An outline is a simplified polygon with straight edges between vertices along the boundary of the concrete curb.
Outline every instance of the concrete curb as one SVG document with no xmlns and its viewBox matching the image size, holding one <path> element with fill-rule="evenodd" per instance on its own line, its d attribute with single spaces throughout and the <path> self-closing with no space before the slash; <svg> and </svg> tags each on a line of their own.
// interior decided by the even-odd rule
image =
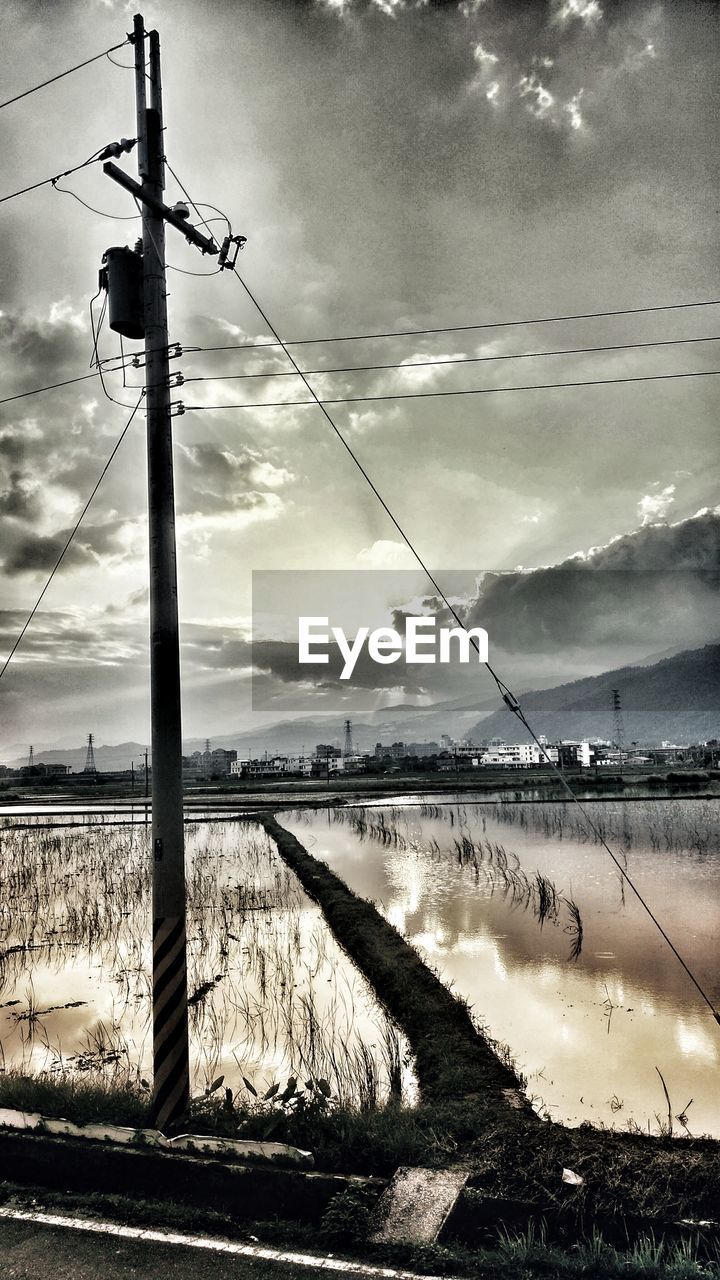
<svg viewBox="0 0 720 1280">
<path fill-rule="evenodd" d="M 20 1131 L 33 1131 L 60 1137 L 67 1137 L 141 1147 L 151 1147 L 166 1151 L 183 1151 L 197 1155 L 222 1155 L 241 1160 L 263 1160 L 309 1168 L 313 1168 L 314 1160 L 312 1153 L 281 1143 L 229 1139 L 210 1135 L 184 1134 L 169 1138 L 156 1129 L 136 1129 L 100 1123 L 81 1125 L 62 1119 L 50 1118 L 37 1113 L 0 1108 L 0 1127 Z"/>
<path fill-rule="evenodd" d="M 303 1168 L 285 1168 L 268 1159 L 252 1164 L 154 1146 L 133 1145 L 66 1134 L 44 1134 L 37 1130 L 13 1130 L 0 1128 L 0 1178 L 19 1185 L 67 1193 L 115 1195 L 150 1201 L 169 1201 L 226 1214 L 238 1220 L 260 1220 L 277 1217 L 290 1221 L 318 1223 L 333 1197 L 352 1187 L 366 1187 L 381 1194 L 387 1180 L 346 1175 L 325 1174 Z"/>
</svg>

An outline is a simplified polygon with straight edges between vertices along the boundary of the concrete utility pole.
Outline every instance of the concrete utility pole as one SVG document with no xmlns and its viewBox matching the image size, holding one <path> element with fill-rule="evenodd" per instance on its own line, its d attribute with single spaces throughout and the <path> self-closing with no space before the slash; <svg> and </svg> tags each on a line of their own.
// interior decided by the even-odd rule
<svg viewBox="0 0 720 1280">
<path fill-rule="evenodd" d="M 150 571 L 151 700 L 153 778 L 152 799 L 153 897 L 153 1028 L 154 1062 L 153 1119 L 159 1130 L 169 1129 L 188 1110 L 190 1091 L 187 1000 L 185 892 L 179 640 L 174 493 L 166 289 L 165 230 L 163 215 L 143 202 L 143 287 L 145 338 Z M 134 39 L 139 178 L 145 195 L 162 202 L 164 185 L 162 90 L 158 31 L 149 32 L 149 107 L 146 101 L 145 33 L 143 16 L 134 16 Z"/>
<path fill-rule="evenodd" d="M 153 907 L 153 1028 L 154 1062 L 153 1115 L 156 1126 L 165 1132 L 180 1123 L 189 1105 L 189 1070 L 186 947 L 186 896 L 185 892 L 179 635 L 165 248 L 165 223 L 175 226 L 194 247 L 218 257 L 219 268 L 232 270 L 246 237 L 228 234 L 220 246 L 189 223 L 187 206 L 168 207 L 163 200 L 165 167 L 159 32 L 146 33 L 142 15 L 135 15 L 133 22 L 139 183 L 110 161 L 104 164 L 104 172 L 142 204 L 142 323 L 145 345 L 150 564 Z M 126 275 L 117 294 L 124 307 L 128 300 Z M 145 790 L 148 795 L 148 754 L 145 750 Z M 117 252 L 133 257 L 130 250 L 108 250 L 108 259 Z M 110 327 L 137 337 L 118 322 Z M 113 284 L 108 282 L 112 316 Z M 121 276 L 127 271 L 127 261 L 118 268 Z M 149 49 L 147 69 L 145 54 L 146 37 Z"/>
</svg>

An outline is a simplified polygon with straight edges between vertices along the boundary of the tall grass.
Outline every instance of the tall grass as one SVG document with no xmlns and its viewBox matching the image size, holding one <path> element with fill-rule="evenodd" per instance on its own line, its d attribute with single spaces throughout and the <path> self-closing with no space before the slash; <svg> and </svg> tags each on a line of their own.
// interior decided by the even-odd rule
<svg viewBox="0 0 720 1280">
<path fill-rule="evenodd" d="M 716 801 L 709 800 L 659 800 L 627 803 L 620 801 L 592 804 L 591 817 L 595 831 L 590 830 L 584 817 L 572 803 L 559 801 L 536 804 L 516 804 L 503 801 L 484 807 L 487 816 L 506 825 L 536 831 L 549 839 L 560 840 L 568 838 L 581 842 L 598 843 L 600 839 L 619 844 L 626 850 L 639 846 L 658 852 L 693 852 L 704 854 L 717 848 L 720 841 L 720 815 Z"/>
<path fill-rule="evenodd" d="M 411 1085 L 406 1042 L 375 999 L 366 982 L 337 945 L 318 912 L 263 832 L 247 823 L 190 825 L 187 829 L 187 910 L 189 1011 L 194 1089 L 203 1091 L 221 1074 L 236 1089 L 244 1076 L 264 1088 L 284 1074 L 327 1079 L 339 1104 L 369 1107 L 398 1095 L 398 1078 Z M 115 827 L 100 819 L 85 829 L 0 830 L 0 1063 L 21 1072 L 69 1073 L 109 1084 L 139 1085 L 149 1075 L 151 1056 L 150 860 L 147 829 L 144 825 Z"/>
<path fill-rule="evenodd" d="M 463 806 L 458 806 L 457 814 L 450 808 L 423 804 L 421 811 L 422 818 L 436 818 L 442 815 L 459 832 L 442 843 L 435 837 L 425 837 L 410 828 L 406 811 L 392 807 L 386 810 L 356 808 L 333 810 L 333 822 L 350 825 L 360 840 L 371 840 L 403 852 L 424 849 L 440 862 L 453 856 L 458 865 L 471 874 L 476 886 L 482 885 L 484 894 L 502 893 L 513 907 L 528 910 L 535 916 L 541 929 L 546 922 L 562 928 L 573 939 L 569 958 L 576 961 L 582 952 L 583 928 L 579 907 L 576 902 L 557 888 L 553 881 L 538 871 L 530 875 L 523 869 L 517 855 L 498 842 L 472 836 L 465 830 L 467 814 Z"/>
</svg>

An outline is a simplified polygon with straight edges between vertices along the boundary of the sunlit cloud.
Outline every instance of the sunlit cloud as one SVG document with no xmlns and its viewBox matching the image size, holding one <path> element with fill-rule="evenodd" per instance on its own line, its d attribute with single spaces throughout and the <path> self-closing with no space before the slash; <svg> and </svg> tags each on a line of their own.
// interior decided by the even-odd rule
<svg viewBox="0 0 720 1280">
<path fill-rule="evenodd" d="M 485 49 L 479 41 L 474 50 L 474 56 L 476 61 L 483 67 L 491 67 L 498 63 L 499 59 L 498 56 Z"/>
<path fill-rule="evenodd" d="M 522 76 L 518 86 L 521 98 L 530 100 L 526 103 L 528 111 L 539 120 L 545 118 L 553 106 L 555 100 L 552 94 L 544 87 L 534 70 L 528 75 Z"/>
<path fill-rule="evenodd" d="M 371 546 L 361 550 L 356 557 L 357 562 L 364 568 L 379 569 L 415 568 L 417 563 L 410 549 L 403 543 L 387 539 L 376 540 Z"/>
<path fill-rule="evenodd" d="M 580 101 L 583 91 L 581 88 L 578 93 L 565 104 L 563 110 L 569 115 L 571 127 L 576 130 L 580 129 L 583 124 L 583 118 L 580 109 Z"/>
<path fill-rule="evenodd" d="M 675 484 L 670 484 L 658 492 L 644 495 L 638 504 L 638 515 L 642 527 L 664 519 L 674 499 L 676 488 Z"/>
<path fill-rule="evenodd" d="M 575 20 L 580 20 L 587 26 L 591 26 L 602 20 L 603 12 L 597 0 L 555 0 L 555 21 L 565 24 Z"/>
<path fill-rule="evenodd" d="M 631 72 L 636 72 L 641 70 L 650 62 L 657 58 L 657 52 L 653 42 L 647 41 L 641 49 L 632 51 L 626 55 L 623 65 L 625 69 Z"/>
</svg>

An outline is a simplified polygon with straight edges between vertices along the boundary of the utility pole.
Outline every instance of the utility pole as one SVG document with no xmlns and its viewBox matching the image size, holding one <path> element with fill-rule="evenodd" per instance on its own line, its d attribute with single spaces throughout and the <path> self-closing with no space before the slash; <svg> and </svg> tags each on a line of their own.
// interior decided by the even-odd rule
<svg viewBox="0 0 720 1280">
<path fill-rule="evenodd" d="M 109 160 L 103 171 L 142 204 L 142 308 L 135 306 L 134 282 L 140 266 L 130 250 L 108 250 L 106 279 L 110 303 L 110 328 L 133 337 L 144 332 L 145 350 L 149 525 L 152 761 L 153 941 L 153 1034 L 154 1056 L 153 1116 L 157 1128 L 166 1132 L 179 1124 L 189 1105 L 189 1071 L 180 677 L 175 521 L 165 250 L 165 223 L 174 227 L 201 252 L 217 256 L 219 269 L 232 270 L 246 238 L 228 233 L 220 246 L 189 223 L 188 206 L 164 204 L 165 170 L 160 45 L 158 31 L 146 32 L 142 15 L 135 15 L 130 39 L 134 47 L 139 183 Z M 145 795 L 149 793 L 148 754 L 145 750 Z M 129 150 L 124 139 L 110 154 Z M 119 303 L 115 322 L 112 318 L 113 303 Z M 147 69 L 145 54 L 146 37 L 149 52 Z M 132 323 L 127 329 L 128 307 Z"/>
<path fill-rule="evenodd" d="M 153 778 L 152 813 L 153 884 L 153 1044 L 154 1050 L 153 1121 L 162 1132 L 174 1126 L 188 1110 L 190 1091 L 187 999 L 185 893 L 179 639 L 173 466 L 168 341 L 164 216 L 143 201 L 143 289 L 145 340 L 150 580 L 151 703 Z M 143 16 L 135 15 L 133 31 L 138 147 L 138 175 L 145 195 L 158 202 L 163 202 L 164 176 L 162 86 L 158 31 L 149 32 L 149 106 L 146 97 L 145 33 Z"/>
</svg>

